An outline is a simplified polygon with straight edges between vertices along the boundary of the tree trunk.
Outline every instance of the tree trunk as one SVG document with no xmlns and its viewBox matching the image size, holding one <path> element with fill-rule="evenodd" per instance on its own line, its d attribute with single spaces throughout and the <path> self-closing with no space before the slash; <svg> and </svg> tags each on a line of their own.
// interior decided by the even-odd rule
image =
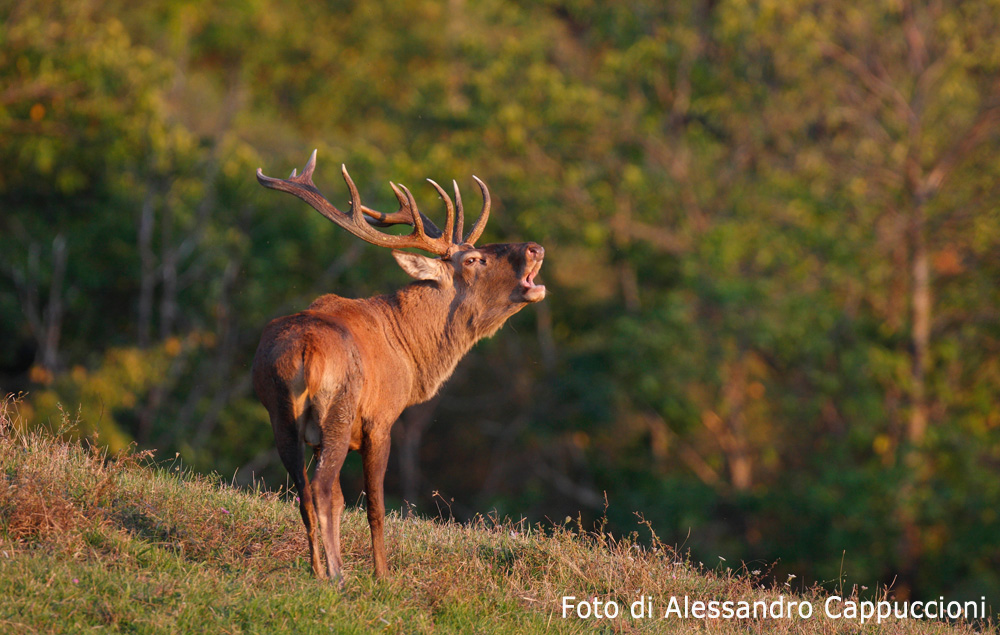
<svg viewBox="0 0 1000 635">
<path fill-rule="evenodd" d="M 52 278 L 49 291 L 49 298 L 44 317 L 44 332 L 41 340 L 40 361 L 42 366 L 49 371 L 54 371 L 58 364 L 58 349 L 61 331 L 63 312 L 62 296 L 67 260 L 66 240 L 63 235 L 59 233 L 53 241 L 52 266 Z"/>
<path fill-rule="evenodd" d="M 911 340 L 913 352 L 912 367 L 911 411 L 908 434 L 910 443 L 916 446 L 922 443 L 928 426 L 928 399 L 926 387 L 926 379 L 929 361 L 932 303 L 929 264 L 925 232 L 925 209 L 924 202 L 918 198 L 912 217 L 912 229 L 913 252 L 912 327 Z"/>
<path fill-rule="evenodd" d="M 137 327 L 138 344 L 140 348 L 147 348 L 150 344 L 156 270 L 155 256 L 152 246 L 153 231 L 155 222 L 154 189 L 151 185 L 147 185 L 146 194 L 141 207 L 138 230 L 138 248 L 140 260 L 140 288 L 138 304 Z"/>
<path fill-rule="evenodd" d="M 53 240 L 52 255 L 52 273 L 46 307 L 42 310 L 39 299 L 39 284 L 41 277 L 40 254 L 41 250 L 36 243 L 30 243 L 28 250 L 28 261 L 25 271 L 15 269 L 12 274 L 20 297 L 21 307 L 37 346 L 34 364 L 44 371 L 36 381 L 49 382 L 58 364 L 58 351 L 63 315 L 63 290 L 67 261 L 66 239 L 60 234 Z"/>
<path fill-rule="evenodd" d="M 178 282 L 178 256 L 177 249 L 173 244 L 172 234 L 173 214 L 169 200 L 164 206 L 161 218 L 161 255 L 160 276 L 162 284 L 160 307 L 160 339 L 164 340 L 173 334 L 178 308 L 177 302 Z"/>
</svg>

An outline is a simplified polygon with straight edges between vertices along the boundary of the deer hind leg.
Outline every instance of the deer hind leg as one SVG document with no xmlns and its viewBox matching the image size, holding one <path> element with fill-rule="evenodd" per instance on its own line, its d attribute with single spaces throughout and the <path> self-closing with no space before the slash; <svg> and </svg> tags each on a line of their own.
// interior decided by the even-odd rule
<svg viewBox="0 0 1000 635">
<path fill-rule="evenodd" d="M 350 420 L 343 409 L 333 408 L 328 415 L 323 436 L 323 444 L 316 449 L 317 462 L 313 476 L 312 488 L 318 514 L 320 530 L 326 553 L 328 572 L 332 582 L 342 583 L 341 521 L 345 503 L 340 483 L 340 474 L 349 448 L 350 432 Z"/>
<path fill-rule="evenodd" d="M 314 499 L 304 460 L 302 443 L 295 425 L 284 425 L 272 417 L 272 426 L 274 430 L 278 453 L 295 486 L 300 502 L 300 511 L 306 530 L 309 545 L 311 566 L 315 575 L 321 579 L 326 578 L 326 572 L 322 566 L 320 545 L 317 533 L 318 521 Z"/>
<path fill-rule="evenodd" d="M 388 569 L 384 543 L 384 530 L 383 526 L 385 513 L 384 496 L 384 479 L 389 456 L 390 442 L 388 435 L 371 435 L 365 434 L 362 447 L 363 463 L 367 509 L 367 516 L 371 533 L 372 551 L 376 578 L 383 578 L 388 574 Z"/>
</svg>

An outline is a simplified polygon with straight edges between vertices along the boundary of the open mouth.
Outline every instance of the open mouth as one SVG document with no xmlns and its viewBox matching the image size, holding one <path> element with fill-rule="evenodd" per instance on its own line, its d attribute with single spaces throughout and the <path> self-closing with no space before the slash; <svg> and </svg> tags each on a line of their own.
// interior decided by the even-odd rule
<svg viewBox="0 0 1000 635">
<path fill-rule="evenodd" d="M 536 284 L 534 280 L 536 276 L 539 273 L 542 263 L 541 259 L 529 265 L 524 277 L 520 280 L 520 285 L 523 291 L 524 297 L 527 301 L 532 302 L 539 301 L 545 297 L 546 289 L 544 285 Z"/>
</svg>

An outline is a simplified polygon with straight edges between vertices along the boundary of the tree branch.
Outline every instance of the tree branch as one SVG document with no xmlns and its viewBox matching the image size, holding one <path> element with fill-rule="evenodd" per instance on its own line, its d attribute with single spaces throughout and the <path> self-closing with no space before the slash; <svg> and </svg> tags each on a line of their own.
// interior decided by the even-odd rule
<svg viewBox="0 0 1000 635">
<path fill-rule="evenodd" d="M 980 110 L 975 120 L 961 137 L 944 152 L 924 180 L 922 195 L 927 196 L 939 190 L 960 162 L 964 158 L 995 131 L 1000 121 L 1000 80 L 998 80 L 985 104 Z"/>
</svg>

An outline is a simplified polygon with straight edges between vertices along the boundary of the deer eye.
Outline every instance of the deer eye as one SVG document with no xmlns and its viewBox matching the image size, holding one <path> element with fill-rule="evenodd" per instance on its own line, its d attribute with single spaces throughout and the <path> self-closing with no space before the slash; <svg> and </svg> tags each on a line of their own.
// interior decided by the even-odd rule
<svg viewBox="0 0 1000 635">
<path fill-rule="evenodd" d="M 475 255 L 465 258 L 464 263 L 465 266 L 481 265 L 485 265 L 486 261 L 484 257 Z"/>
</svg>

